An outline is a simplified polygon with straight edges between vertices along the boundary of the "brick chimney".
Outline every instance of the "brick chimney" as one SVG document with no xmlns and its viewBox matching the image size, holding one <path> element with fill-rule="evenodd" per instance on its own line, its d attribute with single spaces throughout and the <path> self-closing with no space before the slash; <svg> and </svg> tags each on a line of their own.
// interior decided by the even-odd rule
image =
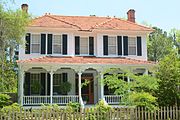
<svg viewBox="0 0 180 120">
<path fill-rule="evenodd" d="M 21 7 L 21 9 L 27 13 L 28 13 L 28 4 L 22 4 Z"/>
<path fill-rule="evenodd" d="M 135 23 L 135 10 L 134 9 L 130 9 L 127 13 L 128 21 Z"/>
</svg>

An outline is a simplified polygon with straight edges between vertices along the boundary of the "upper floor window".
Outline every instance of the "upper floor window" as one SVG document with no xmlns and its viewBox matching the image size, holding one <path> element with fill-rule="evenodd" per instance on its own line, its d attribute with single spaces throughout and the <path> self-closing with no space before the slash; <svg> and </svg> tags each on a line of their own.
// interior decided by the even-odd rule
<svg viewBox="0 0 180 120">
<path fill-rule="evenodd" d="M 132 55 L 136 55 L 136 51 L 137 47 L 136 49 L 137 44 L 136 46 L 137 41 L 136 43 L 136 38 L 134 37 L 129 37 L 128 44 L 128 50 L 129 48 L 128 52 L 130 52 L 127 54 Z"/>
<path fill-rule="evenodd" d="M 115 36 L 108 36 L 108 54 L 111 55 L 116 55 L 117 51 L 117 41 Z"/>
<path fill-rule="evenodd" d="M 62 36 L 60 35 L 53 35 L 53 53 L 56 54 L 61 54 L 62 52 Z"/>
<path fill-rule="evenodd" d="M 89 54 L 89 49 L 88 51 L 89 47 L 88 42 L 89 41 L 88 37 L 80 37 L 80 54 L 83 55 Z"/>
<path fill-rule="evenodd" d="M 31 43 L 31 53 L 40 53 L 40 44 L 41 38 L 40 34 L 32 34 Z"/>
</svg>

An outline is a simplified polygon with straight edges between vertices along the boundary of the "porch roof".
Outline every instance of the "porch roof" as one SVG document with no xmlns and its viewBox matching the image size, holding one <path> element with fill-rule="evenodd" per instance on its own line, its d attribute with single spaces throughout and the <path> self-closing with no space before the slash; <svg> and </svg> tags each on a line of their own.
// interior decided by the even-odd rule
<svg viewBox="0 0 180 120">
<path fill-rule="evenodd" d="M 50 63 L 67 64 L 122 64 L 127 65 L 125 64 L 130 65 L 143 65 L 143 64 L 147 65 L 151 65 L 155 64 L 154 62 L 150 61 L 146 61 L 133 59 L 122 57 L 115 57 L 117 58 L 113 57 L 114 58 L 110 57 L 91 57 L 73 56 L 74 57 L 69 56 L 65 57 L 67 56 L 60 57 L 54 56 L 43 56 L 45 57 L 34 58 L 23 60 L 18 60 L 17 63 L 39 63 L 37 64 L 46 63 Z"/>
</svg>

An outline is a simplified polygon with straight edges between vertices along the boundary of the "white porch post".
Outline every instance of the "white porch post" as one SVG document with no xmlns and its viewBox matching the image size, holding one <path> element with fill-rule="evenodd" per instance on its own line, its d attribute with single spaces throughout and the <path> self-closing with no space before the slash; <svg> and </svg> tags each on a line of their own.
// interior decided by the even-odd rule
<svg viewBox="0 0 180 120">
<path fill-rule="evenodd" d="M 24 71 L 20 71 L 20 90 L 19 88 L 20 92 L 19 90 L 20 94 L 20 102 L 21 106 L 23 106 L 23 102 L 24 90 L 24 82 L 25 72 Z"/>
<path fill-rule="evenodd" d="M 50 73 L 50 104 L 54 103 L 53 102 L 53 74 L 54 74 L 52 70 Z"/>
<path fill-rule="evenodd" d="M 82 73 L 80 71 L 78 74 L 78 79 L 79 87 L 78 85 L 79 89 L 79 102 L 81 105 L 83 109 L 84 107 L 84 106 L 81 94 L 81 77 Z"/>
<path fill-rule="evenodd" d="M 101 89 L 100 87 L 101 91 L 101 99 L 104 99 L 104 82 L 103 81 L 104 77 L 103 73 L 100 73 L 101 85 Z"/>
<path fill-rule="evenodd" d="M 101 100 L 103 100 L 106 105 L 107 103 L 104 96 L 104 83 L 103 78 L 104 80 L 104 75 L 101 71 L 100 74 L 101 86 L 100 84 L 101 88 L 100 86 L 101 92 Z"/>
<path fill-rule="evenodd" d="M 144 75 L 148 75 L 148 69 L 145 69 Z"/>
</svg>

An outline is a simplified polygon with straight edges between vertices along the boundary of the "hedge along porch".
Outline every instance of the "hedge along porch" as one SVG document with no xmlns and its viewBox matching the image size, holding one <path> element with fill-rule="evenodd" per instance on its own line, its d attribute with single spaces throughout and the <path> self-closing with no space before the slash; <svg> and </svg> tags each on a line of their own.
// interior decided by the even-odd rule
<svg viewBox="0 0 180 120">
<path fill-rule="evenodd" d="M 99 99 L 103 99 L 105 101 L 110 104 L 118 104 L 121 98 L 121 96 L 110 94 L 104 89 L 104 85 L 101 83 L 101 79 L 103 79 L 104 75 L 104 71 L 110 68 L 119 68 L 123 70 L 138 71 L 141 73 L 147 73 L 147 69 L 149 69 L 152 64 L 148 62 L 128 59 L 122 58 L 122 61 L 119 57 L 118 59 L 114 58 L 113 59 L 109 58 L 102 58 L 80 57 L 64 57 L 66 58 L 58 57 L 44 57 L 42 58 L 36 58 L 28 60 L 24 60 L 18 61 L 19 69 L 19 88 L 18 86 L 19 103 L 24 106 L 28 105 L 29 106 L 45 104 L 55 104 L 64 105 L 70 102 L 70 101 L 75 102 L 80 102 L 83 108 L 84 104 L 83 101 L 85 101 L 89 104 L 95 104 Z M 89 84 L 81 88 L 81 85 L 84 80 L 88 80 Z M 105 64 L 99 64 L 99 62 L 103 62 Z M 130 81 L 128 77 L 126 81 Z M 69 87 L 72 89 L 67 90 Z M 105 90 L 106 94 L 105 96 L 104 92 Z M 117 62 L 120 63 L 122 64 L 117 64 Z M 125 63 L 123 63 L 125 59 Z"/>
</svg>

